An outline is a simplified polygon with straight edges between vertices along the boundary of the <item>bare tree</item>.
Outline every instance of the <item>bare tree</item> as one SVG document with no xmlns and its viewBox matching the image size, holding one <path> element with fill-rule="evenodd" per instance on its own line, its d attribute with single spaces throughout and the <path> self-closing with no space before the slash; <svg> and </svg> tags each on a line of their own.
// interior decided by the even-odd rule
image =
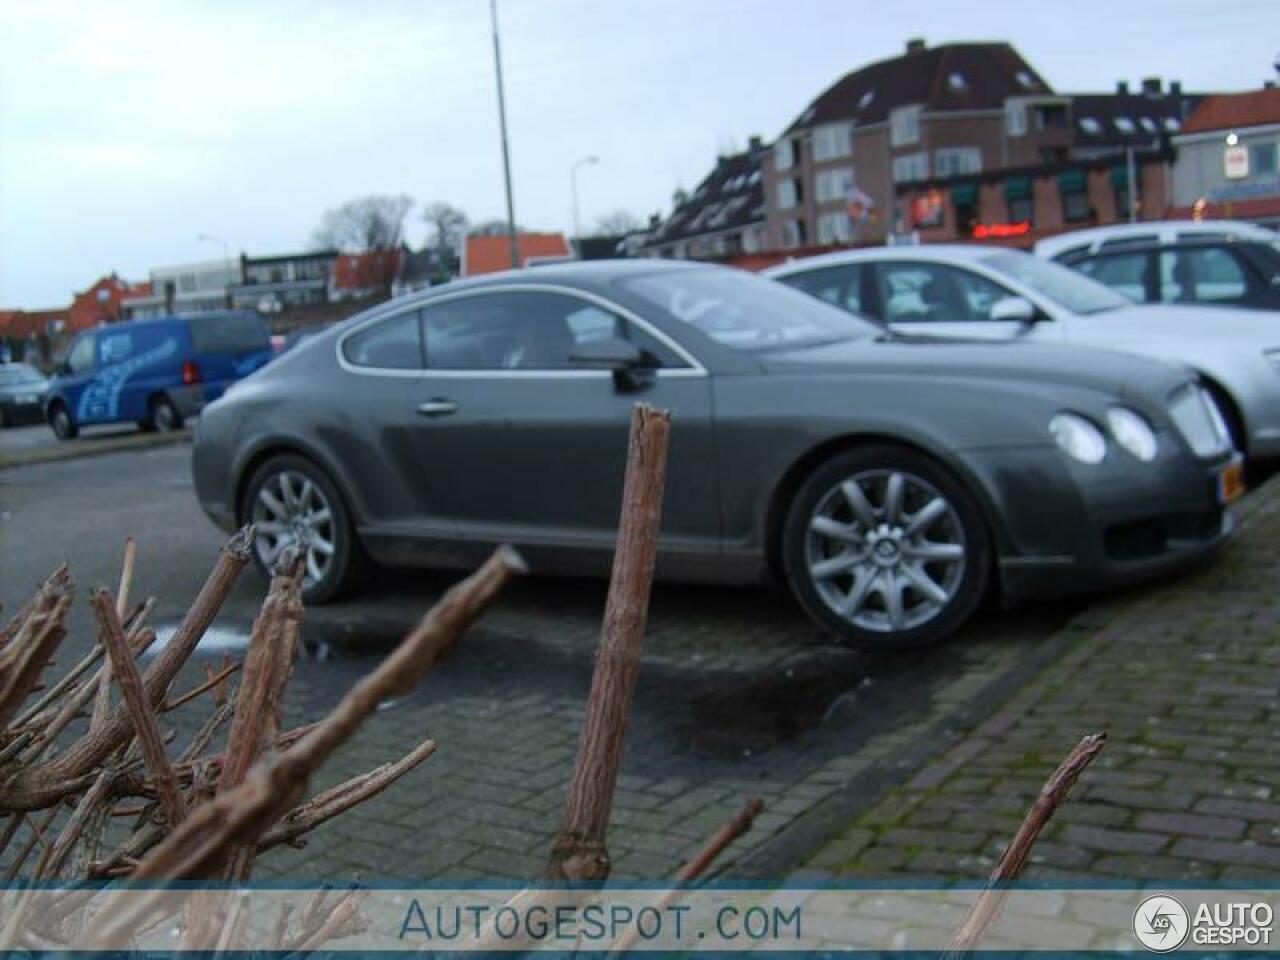
<svg viewBox="0 0 1280 960">
<path fill-rule="evenodd" d="M 404 221 L 414 202 L 408 195 L 372 195 L 352 200 L 325 213 L 320 228 L 313 234 L 313 245 L 323 248 L 334 248 L 351 253 L 390 249 L 399 245 L 403 236 Z"/>
<path fill-rule="evenodd" d="M 504 219 L 491 219 L 473 225 L 469 232 L 474 235 L 496 236 L 501 235 L 506 235 L 508 231 L 508 222 Z M 521 233 L 525 230 L 517 223 L 516 228 L 516 233 Z"/>
<path fill-rule="evenodd" d="M 468 224 L 468 219 L 462 211 L 445 202 L 432 202 L 423 209 L 422 218 L 428 224 L 431 232 L 428 243 L 442 253 L 456 255 L 460 250 L 462 238 L 465 234 Z"/>
<path fill-rule="evenodd" d="M 597 218 L 592 235 L 599 236 L 621 236 L 643 228 L 643 224 L 640 219 L 625 209 L 618 209 Z"/>
</svg>

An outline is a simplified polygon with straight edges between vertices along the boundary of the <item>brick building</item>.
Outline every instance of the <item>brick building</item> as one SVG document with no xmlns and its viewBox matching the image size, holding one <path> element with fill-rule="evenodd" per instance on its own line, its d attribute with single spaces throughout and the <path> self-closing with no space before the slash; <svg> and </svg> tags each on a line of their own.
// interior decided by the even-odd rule
<svg viewBox="0 0 1280 960">
<path fill-rule="evenodd" d="M 765 152 L 761 137 L 752 136 L 747 151 L 732 155 L 719 157 L 715 167 L 690 194 L 679 196 L 669 217 L 653 225 L 641 249 L 642 255 L 675 258 L 703 259 L 732 257 L 742 254 L 752 254 L 768 248 L 762 163 Z"/>
<path fill-rule="evenodd" d="M 1247 219 L 1280 227 L 1280 89 L 1268 85 L 1256 91 L 1206 97 L 1190 115 L 1173 141 L 1178 151 L 1173 168 L 1171 216 Z"/>
<path fill-rule="evenodd" d="M 883 242 L 895 227 L 897 189 L 903 184 L 1066 159 L 1071 147 L 1070 99 L 1057 94 L 1008 43 L 963 43 L 929 47 L 918 39 L 908 42 L 904 54 L 850 72 L 817 97 L 779 137 L 763 164 L 768 246 L 783 249 L 825 244 Z"/>
</svg>

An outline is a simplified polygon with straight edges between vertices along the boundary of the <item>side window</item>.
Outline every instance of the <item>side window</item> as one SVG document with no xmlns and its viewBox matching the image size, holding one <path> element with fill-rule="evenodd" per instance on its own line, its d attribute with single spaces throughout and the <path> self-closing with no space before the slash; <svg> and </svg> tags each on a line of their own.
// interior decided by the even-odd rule
<svg viewBox="0 0 1280 960">
<path fill-rule="evenodd" d="M 882 263 L 878 269 L 880 292 L 886 322 L 895 323 L 926 322 L 979 322 L 989 320 L 992 304 L 1011 294 L 994 282 L 972 272 L 940 264 L 904 261 L 897 263 Z"/>
<path fill-rule="evenodd" d="M 94 365 L 95 335 L 89 334 L 79 339 L 69 353 L 67 357 L 67 363 L 71 372 L 75 374 L 86 372 L 92 369 Z"/>
<path fill-rule="evenodd" d="M 573 334 L 575 346 L 612 336 L 629 341 L 634 344 L 650 358 L 649 367 L 654 368 L 680 368 L 689 366 L 685 360 L 666 344 L 650 333 L 623 317 L 594 304 L 579 303 L 576 310 L 566 315 L 565 320 Z"/>
<path fill-rule="evenodd" d="M 1249 292 L 1249 280 L 1244 267 L 1233 254 L 1221 247 L 1198 247 L 1167 250 L 1161 253 L 1161 299 L 1166 302 L 1226 301 L 1243 298 Z"/>
<path fill-rule="evenodd" d="M 97 335 L 98 364 L 102 366 L 112 365 L 128 359 L 133 351 L 132 337 L 129 332 L 112 330 L 108 328 Z"/>
<path fill-rule="evenodd" d="M 780 278 L 782 282 L 833 305 L 855 313 L 863 313 L 861 290 L 862 286 L 863 264 L 848 264 L 840 266 L 803 272 Z"/>
<path fill-rule="evenodd" d="M 342 348 L 345 359 L 351 364 L 363 367 L 387 369 L 419 369 L 423 366 L 419 311 L 409 311 L 375 323 L 347 338 Z"/>
<path fill-rule="evenodd" d="M 1136 302 L 1143 302 L 1146 298 L 1146 284 L 1149 256 L 1145 251 L 1100 256 L 1087 259 L 1074 265 L 1076 270 Z"/>
<path fill-rule="evenodd" d="M 577 370 L 570 356 L 578 344 L 613 335 L 628 339 L 654 356 L 654 366 L 687 366 L 670 348 L 623 318 L 576 297 L 553 292 L 512 291 L 490 293 L 448 301 L 425 308 L 423 327 L 428 367 L 443 370 Z"/>
</svg>

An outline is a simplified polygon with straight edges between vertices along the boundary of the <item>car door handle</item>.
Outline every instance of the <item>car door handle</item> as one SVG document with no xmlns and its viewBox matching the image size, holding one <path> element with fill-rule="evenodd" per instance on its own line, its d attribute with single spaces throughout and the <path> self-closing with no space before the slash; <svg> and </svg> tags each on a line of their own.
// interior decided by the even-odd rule
<svg viewBox="0 0 1280 960">
<path fill-rule="evenodd" d="M 449 415 L 455 413 L 458 408 L 458 403 L 442 398 L 435 398 L 417 406 L 416 411 L 419 415 L 432 417 Z"/>
</svg>

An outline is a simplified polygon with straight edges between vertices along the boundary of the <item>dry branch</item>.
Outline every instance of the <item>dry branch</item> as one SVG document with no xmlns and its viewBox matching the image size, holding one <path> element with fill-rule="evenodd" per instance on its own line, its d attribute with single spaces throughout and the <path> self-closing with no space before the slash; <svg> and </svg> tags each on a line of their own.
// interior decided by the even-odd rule
<svg viewBox="0 0 1280 960">
<path fill-rule="evenodd" d="M 546 872 L 548 880 L 602 882 L 610 872 L 606 833 L 639 666 L 656 555 L 664 489 L 670 422 L 670 414 L 637 403 L 632 414 L 620 525 L 600 642 L 575 766 L 569 788 L 562 829 L 553 844 Z"/>
<path fill-rule="evenodd" d="M 1063 803 L 1079 776 L 1105 746 L 1107 734 L 1102 733 L 1083 737 L 1049 778 L 989 877 L 987 886 L 976 900 L 971 912 L 953 936 L 948 947 L 948 958 L 973 949 L 980 941 L 987 928 L 998 916 L 1006 896 L 1008 885 L 1021 874 L 1035 841 L 1058 807 Z"/>
</svg>

